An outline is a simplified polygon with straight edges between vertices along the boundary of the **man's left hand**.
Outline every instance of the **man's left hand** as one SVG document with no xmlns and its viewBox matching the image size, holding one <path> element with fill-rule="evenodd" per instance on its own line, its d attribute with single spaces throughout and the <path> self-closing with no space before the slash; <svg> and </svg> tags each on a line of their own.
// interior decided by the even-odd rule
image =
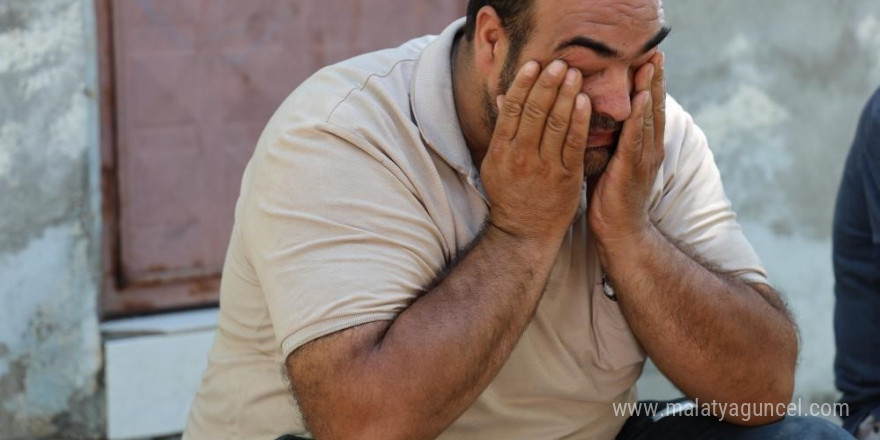
<svg viewBox="0 0 880 440">
<path fill-rule="evenodd" d="M 664 77 L 664 54 L 659 52 L 636 72 L 634 80 L 635 86 L 631 103 L 632 109 L 630 116 L 624 123 L 617 149 L 606 170 L 599 179 L 591 198 L 589 210 L 589 224 L 600 244 L 609 244 L 620 240 L 635 239 L 651 227 L 648 211 L 651 191 L 664 155 L 665 105 L 666 91 Z"/>
</svg>

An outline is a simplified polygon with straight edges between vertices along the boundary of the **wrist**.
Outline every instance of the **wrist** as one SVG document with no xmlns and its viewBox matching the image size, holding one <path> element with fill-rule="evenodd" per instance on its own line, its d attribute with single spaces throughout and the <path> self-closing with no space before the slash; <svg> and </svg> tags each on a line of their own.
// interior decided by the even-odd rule
<svg viewBox="0 0 880 440">
<path fill-rule="evenodd" d="M 562 238 L 557 238 L 538 236 L 527 236 L 517 235 L 510 232 L 489 220 L 485 225 L 484 238 L 494 243 L 503 248 L 504 252 L 510 252 L 521 257 L 531 264 L 543 261 L 554 261 L 562 242 Z"/>
<path fill-rule="evenodd" d="M 636 263 L 642 254 L 649 253 L 653 248 L 660 233 L 652 223 L 648 222 L 647 224 L 640 228 L 624 234 L 604 235 L 594 233 L 597 251 L 600 262 L 607 271 L 611 271 L 616 261 L 624 261 L 630 264 Z"/>
</svg>

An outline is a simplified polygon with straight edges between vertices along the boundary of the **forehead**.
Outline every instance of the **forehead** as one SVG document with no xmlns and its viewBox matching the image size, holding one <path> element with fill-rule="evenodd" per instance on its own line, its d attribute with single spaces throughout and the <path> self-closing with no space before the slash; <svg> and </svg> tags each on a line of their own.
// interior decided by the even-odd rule
<svg viewBox="0 0 880 440">
<path fill-rule="evenodd" d="M 644 44 L 658 33 L 665 24 L 661 0 L 535 0 L 532 11 L 534 20 L 533 39 L 541 40 L 545 45 L 555 46 L 576 36 L 584 36 L 601 41 L 626 55 L 640 50 Z"/>
</svg>

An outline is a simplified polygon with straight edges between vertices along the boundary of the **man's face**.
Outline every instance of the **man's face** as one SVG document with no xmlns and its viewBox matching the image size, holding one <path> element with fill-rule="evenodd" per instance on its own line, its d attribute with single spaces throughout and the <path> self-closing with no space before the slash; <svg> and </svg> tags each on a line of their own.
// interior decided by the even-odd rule
<svg viewBox="0 0 880 440">
<path fill-rule="evenodd" d="M 536 0 L 532 10 L 533 27 L 518 59 L 506 58 L 498 79 L 483 95 L 486 117 L 493 128 L 498 116 L 494 104 L 496 95 L 505 93 L 522 64 L 535 59 L 545 66 L 555 59 L 561 59 L 571 67 L 580 70 L 583 76 L 583 91 L 591 98 L 593 114 L 584 162 L 586 177 L 593 177 L 603 172 L 616 148 L 623 122 L 631 113 L 631 97 L 633 90 L 633 77 L 638 68 L 647 63 L 658 50 L 657 46 L 667 34 L 661 0 Z"/>
</svg>

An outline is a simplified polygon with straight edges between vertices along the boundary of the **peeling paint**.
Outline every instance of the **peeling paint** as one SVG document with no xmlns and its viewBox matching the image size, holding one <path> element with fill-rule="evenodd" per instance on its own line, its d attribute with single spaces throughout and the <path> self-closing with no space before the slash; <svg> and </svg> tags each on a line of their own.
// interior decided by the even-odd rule
<svg viewBox="0 0 880 440">
<path fill-rule="evenodd" d="M 82 92 L 96 89 L 93 26 L 87 26 L 94 8 L 92 0 L 5 0 L 0 3 L 0 114 L 0 248 L 0 308 L 5 311 L 0 325 L 0 440 L 65 438 L 92 439 L 103 438 L 104 408 L 99 376 L 102 364 L 101 344 L 97 318 L 100 272 L 98 188 L 97 178 L 100 167 L 96 102 Z"/>
<path fill-rule="evenodd" d="M 15 72 L 24 72 L 39 67 L 54 54 L 68 50 L 78 50 L 82 41 L 83 10 L 78 1 L 42 1 L 38 2 L 22 1 L 13 1 L 6 5 L 6 16 L 15 17 L 20 20 L 24 17 L 40 17 L 25 24 L 2 29 L 0 36 L 0 53 L 5 54 L 0 59 L 0 73 Z"/>
<path fill-rule="evenodd" d="M 69 401 L 77 396 L 81 399 L 99 394 L 97 375 L 101 368 L 100 339 L 95 316 L 97 289 L 90 277 L 82 276 L 89 273 L 92 257 L 88 253 L 88 239 L 75 222 L 62 226 L 47 229 L 39 239 L 34 240 L 22 251 L 0 261 L 0 277 L 9 283 L 0 287 L 0 309 L 17 311 L 0 322 L 0 338 L 18 331 L 22 333 L 18 339 L 4 342 L 7 347 L 9 362 L 0 357 L 0 363 L 12 366 L 2 379 L 4 386 L 0 388 L 0 414 L 5 412 L 14 415 L 15 426 L 30 426 L 27 431 L 34 436 L 33 426 L 41 426 L 40 435 L 48 436 L 55 432 L 51 421 L 59 415 L 73 411 L 95 412 L 94 408 L 70 408 Z M 102 423 L 103 419 L 99 418 L 89 423 Z M 19 291 L 28 291 L 29 295 L 22 295 Z M 23 261 L 29 262 L 25 265 L 16 263 Z"/>
<path fill-rule="evenodd" d="M 97 115 L 89 109 L 96 104 L 83 95 L 82 90 L 95 87 L 87 82 L 87 54 L 95 52 L 85 45 L 87 40 L 83 38 L 84 14 L 83 0 L 54 0 L 37 2 L 23 1 L 4 2 L 5 14 L 32 18 L 27 27 L 0 30 L 0 79 L 4 84 L 2 95 L 6 99 L 0 102 L 0 168 L 0 183 L 4 185 L 0 208 L 7 212 L 16 212 L 15 216 L 0 216 L 0 255 L 20 250 L 43 229 L 62 223 L 89 205 L 88 168 L 84 165 L 90 156 L 89 147 L 95 147 L 97 138 L 90 138 L 90 131 L 95 129 L 88 121 Z"/>
<path fill-rule="evenodd" d="M 88 112 L 89 101 L 83 93 L 72 93 L 69 98 L 64 110 L 52 124 L 49 128 L 49 142 L 47 147 L 52 155 L 59 155 L 68 160 L 74 160 L 79 158 L 85 153 L 88 146 L 87 136 Z"/>
</svg>

